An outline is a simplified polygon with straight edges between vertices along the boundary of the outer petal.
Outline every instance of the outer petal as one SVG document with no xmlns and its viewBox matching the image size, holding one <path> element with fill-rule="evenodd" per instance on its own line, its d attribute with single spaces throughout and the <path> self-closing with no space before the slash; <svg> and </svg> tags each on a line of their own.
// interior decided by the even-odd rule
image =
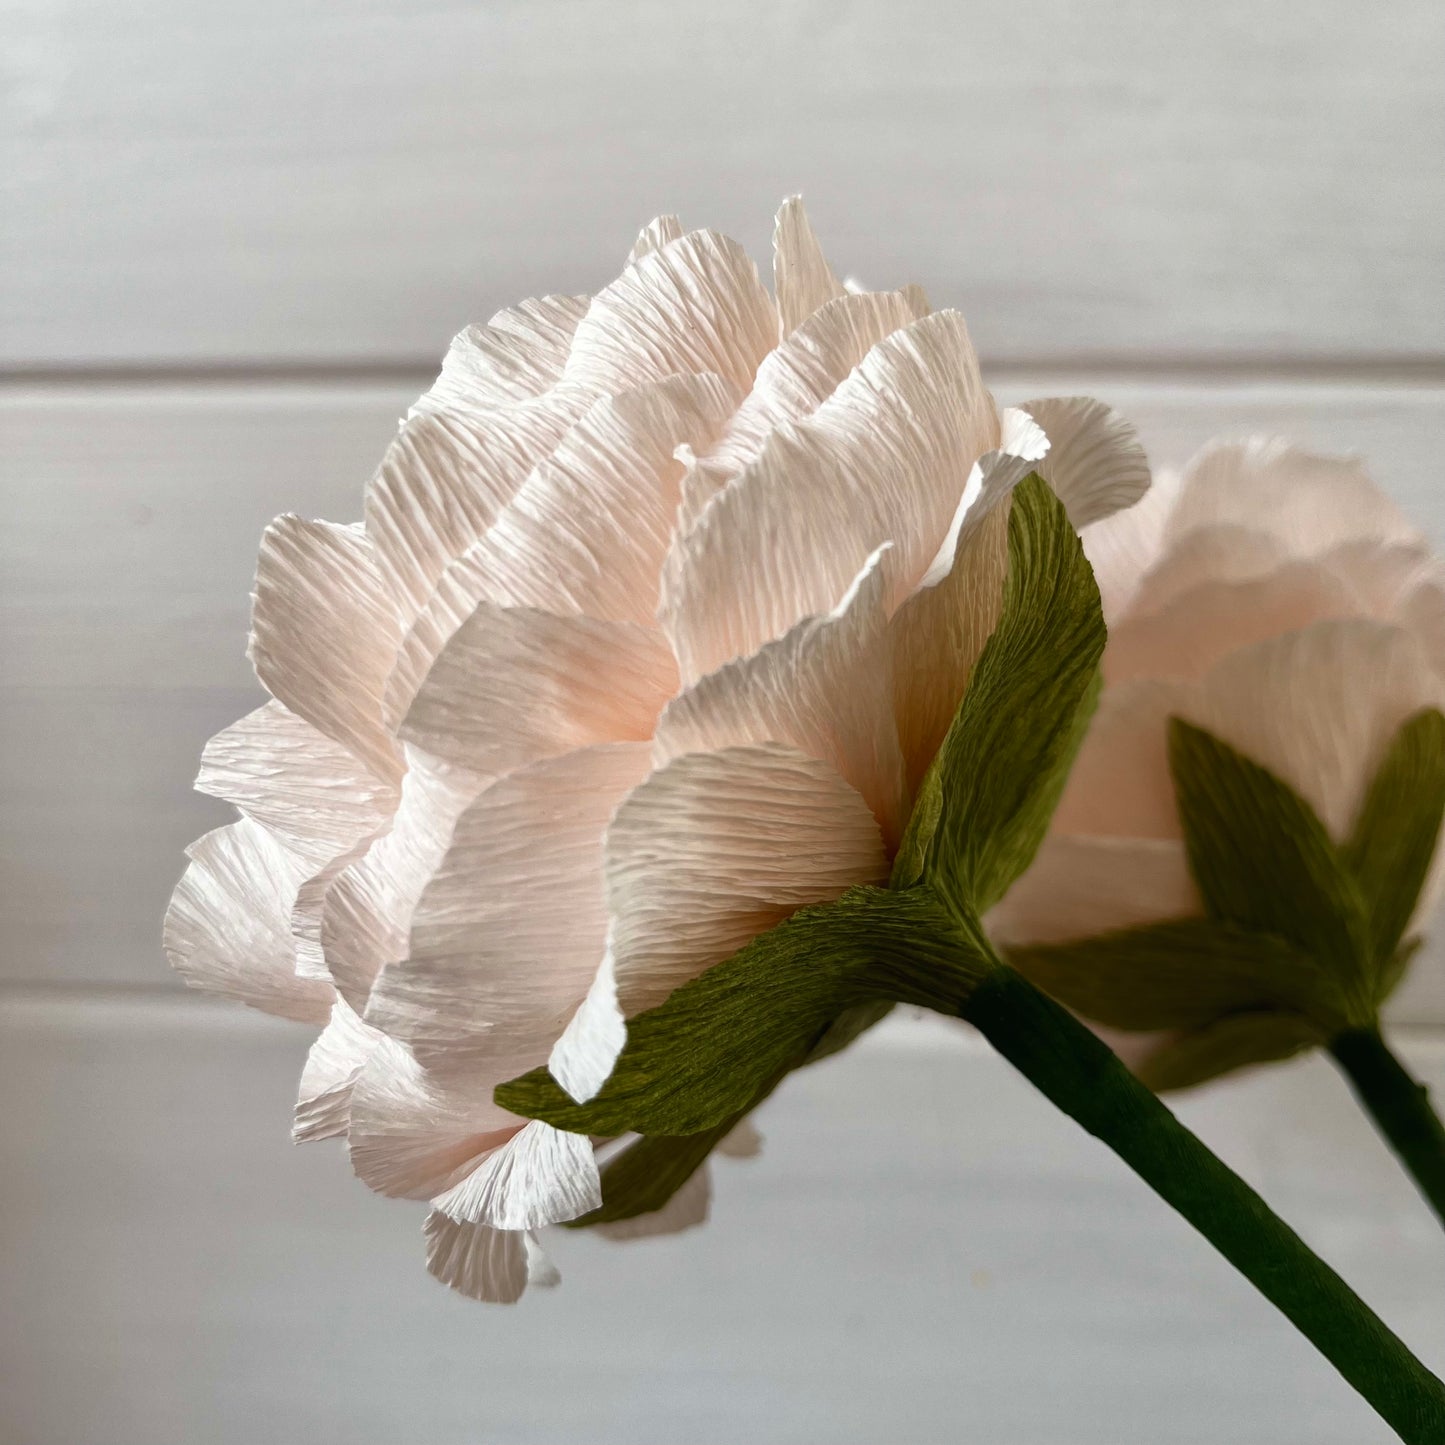
<svg viewBox="0 0 1445 1445">
<path fill-rule="evenodd" d="M 1026 402 L 1022 406 L 1042 427 L 1052 445 L 1038 469 L 1063 502 L 1077 530 L 1137 503 L 1150 486 L 1149 463 L 1134 427 L 1111 407 L 1087 397 L 1058 397 Z"/>
<path fill-rule="evenodd" d="M 606 865 L 612 948 L 591 993 L 552 1052 L 549 1068 L 574 1098 L 588 1099 L 603 1085 L 622 1043 L 622 1017 L 660 1003 L 673 989 L 726 958 L 748 941 L 808 904 L 831 901 L 854 885 L 886 879 L 889 861 L 876 822 L 861 797 L 824 764 L 781 745 L 763 745 L 684 755 L 650 777 L 619 809 L 608 831 Z"/>
<path fill-rule="evenodd" d="M 589 297 L 554 295 L 529 300 L 495 314 L 486 324 L 466 327 L 452 342 L 437 381 L 413 408 L 413 414 L 424 411 L 497 409 L 538 396 L 557 382 L 565 365 L 575 331 L 588 308 Z"/>
<path fill-rule="evenodd" d="M 599 1174 L 592 1143 L 586 1136 L 560 1131 L 536 1119 L 482 1160 L 460 1181 L 433 1201 L 434 1207 L 454 1219 L 509 1230 L 526 1230 L 576 1218 L 600 1206 L 602 1199 Z"/>
<path fill-rule="evenodd" d="M 1238 524 L 1269 533 L 1287 545 L 1295 555 L 1313 555 L 1337 545 L 1367 537 L 1389 542 L 1420 541 L 1419 533 L 1388 498 L 1372 483 L 1359 459 L 1325 457 L 1276 439 L 1252 438 L 1242 442 L 1213 443 L 1189 462 L 1167 534 L 1175 541 L 1201 526 Z"/>
<path fill-rule="evenodd" d="M 344 870 L 325 893 L 322 911 L 321 944 L 329 973 L 343 996 L 357 1012 L 364 1010 L 374 979 L 385 964 L 405 956 L 413 910 L 446 851 L 457 818 L 486 785 L 487 779 L 453 769 L 408 747 L 408 769 L 402 785 L 400 802 L 390 830 L 372 843 L 367 853 Z"/>
<path fill-rule="evenodd" d="M 774 280 L 780 324 L 780 336 L 786 338 L 805 320 L 827 302 L 844 294 L 844 290 L 826 261 L 807 217 L 800 197 L 794 196 L 786 200 L 777 215 L 774 234 Z"/>
<path fill-rule="evenodd" d="M 1206 583 L 1242 583 L 1255 580 L 1288 563 L 1291 554 L 1285 543 L 1267 533 L 1242 525 L 1220 525 L 1196 528 L 1157 558 L 1139 556 L 1128 559 L 1138 569 L 1126 615 L 1143 616 L 1162 610 L 1178 598 Z M 1149 506 L 1147 500 L 1118 519 L 1122 520 Z M 1084 534 L 1087 549 L 1088 538 L 1099 530 L 1096 526 Z M 1102 527 L 1113 528 L 1117 519 L 1111 518 Z"/>
<path fill-rule="evenodd" d="M 349 749 L 335 742 L 280 703 L 272 700 L 216 735 L 205 745 L 196 790 L 224 799 L 278 837 L 299 859 L 319 868 L 384 826 L 395 806 L 398 793 L 395 784 L 377 778 Z"/>
<path fill-rule="evenodd" d="M 565 380 L 616 392 L 679 372 L 718 373 L 746 391 L 761 360 L 776 341 L 776 312 L 752 262 L 736 243 L 711 231 L 696 231 L 642 256 L 595 298 L 577 330 L 564 375 Z"/>
<path fill-rule="evenodd" d="M 1157 475 L 1140 502 L 1081 530 L 1081 540 L 1100 589 L 1105 619 L 1110 625 L 1130 607 L 1141 578 L 1156 560 L 1180 484 L 1179 474 L 1170 472 Z"/>
<path fill-rule="evenodd" d="M 1047 838 L 1030 867 L 985 919 L 989 933 L 1003 945 L 1048 944 L 1095 936 L 1104 932 L 1199 914 L 1203 909 L 1189 872 L 1182 842 L 1157 839 L 1085 837 L 1054 834 Z"/>
<path fill-rule="evenodd" d="M 834 611 L 825 617 L 808 619 L 749 657 L 734 660 L 699 681 L 669 704 L 657 726 L 655 761 L 661 766 L 680 755 L 760 742 L 784 743 L 828 764 L 866 799 L 886 839 L 896 845 L 906 820 L 905 777 L 893 711 L 894 687 L 880 548 Z"/>
<path fill-rule="evenodd" d="M 628 263 L 633 264 L 652 252 L 658 250 L 682 238 L 685 233 L 678 216 L 668 214 L 657 217 L 640 231 L 628 258 Z"/>
<path fill-rule="evenodd" d="M 342 998 L 333 1003 L 329 1022 L 313 1044 L 303 1070 L 292 1131 L 295 1142 L 307 1142 L 344 1135 L 349 1123 L 352 1085 L 380 1040 L 378 1034 L 364 1023 Z"/>
<path fill-rule="evenodd" d="M 544 1055 L 585 993 L 605 949 L 607 917 L 603 878 L 603 834 L 616 807 L 650 770 L 647 744 L 619 744 L 582 750 L 523 768 L 494 783 L 459 819 L 448 850 L 416 908 L 407 958 L 387 965 L 375 984 L 366 1021 L 411 1044 L 424 1061 Z"/>
<path fill-rule="evenodd" d="M 495 1230 L 488 1226 L 455 1221 L 439 1210 L 432 1210 L 423 1226 L 427 1245 L 427 1267 L 432 1276 L 467 1297 L 487 1302 L 509 1304 L 517 1302 L 530 1282 L 528 1235 L 522 1232 Z"/>
<path fill-rule="evenodd" d="M 190 864 L 173 894 L 165 921 L 164 946 L 171 965 L 190 984 L 239 1000 L 264 1011 L 319 1024 L 326 1020 L 334 994 L 330 984 L 296 977 L 290 922 L 296 891 L 308 871 L 307 865 L 258 824 L 246 818 L 203 836 L 189 848 Z"/>
<path fill-rule="evenodd" d="M 885 541 L 895 542 L 887 562 L 891 611 L 925 570 L 948 530 L 973 462 L 997 445 L 1000 433 L 993 402 L 983 387 L 961 317 L 942 311 L 894 334 L 875 348 L 808 421 L 774 432 L 758 458 L 708 505 L 695 527 L 680 540 L 675 584 L 666 581 L 660 617 L 677 653 L 684 681 L 694 680 L 732 657 L 749 655 L 806 616 L 830 612 L 871 553 Z"/>
<path fill-rule="evenodd" d="M 655 720 L 677 688 L 676 664 L 660 632 L 640 626 L 482 603 L 444 647 L 401 725 L 400 736 L 448 762 L 481 774 L 498 774 L 535 759 L 598 743 L 649 740 Z"/>
<path fill-rule="evenodd" d="M 1399 726 L 1416 710 L 1445 703 L 1445 683 L 1413 635 L 1389 624 L 1358 620 L 1318 622 L 1305 629 L 1239 650 L 1214 667 L 1200 685 L 1199 699 L 1186 715 L 1283 779 L 1313 805 L 1332 837 L 1342 839 L 1349 833 L 1368 784 Z"/>
<path fill-rule="evenodd" d="M 496 1106 L 491 1097 L 495 1085 L 536 1065 L 536 1055 L 486 1067 L 425 1068 L 405 1046 L 383 1034 L 353 1080 L 348 1133 L 349 1154 L 354 1171 L 371 1189 L 390 1197 L 429 1198 L 447 1189 L 467 1174 L 477 1161 L 518 1133 L 526 1123 Z"/>
<path fill-rule="evenodd" d="M 1230 651 L 1330 618 L 1345 618 L 1364 610 L 1359 594 L 1330 570 L 1313 562 L 1294 562 L 1250 581 L 1205 583 L 1180 594 L 1155 613 L 1126 619 L 1111 632 L 1103 663 L 1107 683 L 1149 675 L 1198 678 Z"/>
<path fill-rule="evenodd" d="M 379 570 L 395 599 L 401 625 L 408 626 L 427 603 L 447 565 L 483 534 L 539 461 L 549 455 L 592 398 L 585 389 L 574 388 L 492 413 L 426 412 L 413 416 L 396 436 L 366 494 L 366 531 L 373 543 Z"/>
<path fill-rule="evenodd" d="M 284 516 L 271 523 L 263 536 L 253 600 L 251 654 L 259 679 L 275 697 L 333 741 L 347 748 L 382 780 L 396 781 L 400 770 L 395 748 L 382 723 L 382 696 L 401 636 L 396 606 L 380 574 L 371 546 L 360 529 Z"/>
</svg>

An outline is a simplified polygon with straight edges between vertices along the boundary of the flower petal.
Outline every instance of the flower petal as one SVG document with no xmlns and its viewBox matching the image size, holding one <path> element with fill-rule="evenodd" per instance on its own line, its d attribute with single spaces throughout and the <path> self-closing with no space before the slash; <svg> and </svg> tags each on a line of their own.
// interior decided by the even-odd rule
<svg viewBox="0 0 1445 1445">
<path fill-rule="evenodd" d="M 320 939 L 327 969 L 341 995 L 359 1012 L 364 1010 L 373 982 L 383 965 L 405 956 L 413 909 L 449 845 L 455 820 L 487 784 L 487 779 L 455 770 L 413 748 L 407 748 L 408 765 L 392 826 L 332 882 L 323 899 Z"/>
<path fill-rule="evenodd" d="M 962 319 L 954 312 L 939 312 L 895 333 L 876 346 L 810 419 L 774 432 L 755 461 L 714 498 L 691 531 L 679 540 L 679 561 L 665 579 L 659 618 L 672 640 L 684 682 L 691 682 L 733 657 L 749 655 L 805 617 L 831 612 L 871 553 L 887 540 L 896 544 L 887 561 L 890 612 L 924 572 L 946 534 L 974 461 L 998 445 L 998 416 L 982 383 Z"/>
<path fill-rule="evenodd" d="M 786 338 L 805 320 L 827 302 L 845 293 L 825 258 L 807 217 L 800 197 L 794 196 L 786 200 L 777 215 L 774 233 L 774 280 L 780 324 L 780 336 Z"/>
<path fill-rule="evenodd" d="M 1161 610 L 1183 595 L 1209 582 L 1240 583 L 1254 580 L 1289 562 L 1290 551 L 1278 538 L 1246 526 L 1221 524 L 1197 528 L 1156 558 L 1135 557 L 1139 575 L 1126 612 L 1129 617 L 1146 616 Z M 1150 504 L 1146 501 L 1120 517 L 1127 517 Z M 1089 538 L 1100 528 L 1090 528 L 1084 536 L 1087 551 Z M 1101 526 L 1111 528 L 1119 518 L 1111 518 Z"/>
<path fill-rule="evenodd" d="M 1399 725 L 1418 710 L 1445 702 L 1445 684 L 1414 635 L 1386 623 L 1354 619 L 1318 622 L 1302 630 L 1239 649 L 1214 667 L 1202 680 L 1197 700 L 1184 715 L 1284 780 L 1314 807 L 1332 838 L 1346 838 L 1368 785 Z"/>
<path fill-rule="evenodd" d="M 652 252 L 660 249 L 683 237 L 684 230 L 677 216 L 669 214 L 657 217 L 640 231 L 628 258 L 629 264 L 633 264 Z"/>
<path fill-rule="evenodd" d="M 539 758 L 598 743 L 649 740 L 655 720 L 677 688 L 676 664 L 663 636 L 655 629 L 579 616 L 563 617 L 525 607 L 497 607 L 483 601 L 447 643 L 428 674 L 399 730 L 402 738 L 451 764 L 482 774 L 498 774 Z"/>
<path fill-rule="evenodd" d="M 258 678 L 272 695 L 334 742 L 347 748 L 383 781 L 396 781 L 400 770 L 394 746 L 382 722 L 382 697 L 401 637 L 396 607 L 378 569 L 373 548 L 360 528 L 305 521 L 289 514 L 274 521 L 263 535 L 253 597 L 251 655 Z"/>
<path fill-rule="evenodd" d="M 171 966 L 190 984 L 282 1016 L 319 1024 L 326 1020 L 335 993 L 329 984 L 296 977 L 290 920 L 297 889 L 308 872 L 306 863 L 257 823 L 244 819 L 203 836 L 187 850 L 191 862 L 172 896 L 164 925 L 164 948 Z"/>
<path fill-rule="evenodd" d="M 1418 542 L 1420 535 L 1389 498 L 1373 484 L 1358 457 L 1326 457 L 1276 439 L 1255 437 L 1241 442 L 1217 442 L 1205 448 L 1189 463 L 1167 532 L 1176 541 L 1198 527 L 1225 524 L 1244 525 L 1277 537 L 1296 556 L 1314 555 L 1333 546 L 1367 537 L 1387 542 Z"/>
<path fill-rule="evenodd" d="M 429 1212 L 423 1228 L 427 1244 L 427 1268 L 433 1277 L 469 1298 L 492 1303 L 512 1304 L 521 1297 L 529 1282 L 528 1237 L 524 1232 L 496 1230 L 488 1226 L 458 1222 L 437 1209 Z"/>
<path fill-rule="evenodd" d="M 225 800 L 277 836 L 286 846 L 309 864 L 320 867 L 383 827 L 394 809 L 398 793 L 396 784 L 378 779 L 356 756 L 280 703 L 272 700 L 216 735 L 205 745 L 196 790 Z"/>
<path fill-rule="evenodd" d="M 362 1020 L 341 997 L 333 1003 L 329 1022 L 312 1045 L 302 1074 L 292 1131 L 293 1141 L 300 1143 L 345 1135 L 349 1123 L 352 1086 L 380 1039 Z"/>
<path fill-rule="evenodd" d="M 1080 537 L 1100 590 L 1105 620 L 1110 625 L 1130 608 L 1142 577 L 1156 560 L 1180 484 L 1179 474 L 1167 472 L 1156 475 L 1144 496 L 1132 506 L 1081 529 Z"/>
<path fill-rule="evenodd" d="M 1046 839 L 1030 867 L 984 920 L 990 935 L 1004 946 L 1060 943 L 1162 920 L 1200 915 L 1203 907 L 1190 877 L 1183 842 L 1159 839 L 1066 836 L 1054 833 Z"/>
<path fill-rule="evenodd" d="M 455 1220 L 509 1230 L 527 1230 L 576 1218 L 600 1206 L 603 1198 L 593 1144 L 586 1136 L 564 1132 L 535 1119 L 505 1143 L 482 1159 L 462 1180 L 433 1200 L 433 1207 Z"/>
<path fill-rule="evenodd" d="M 1022 409 L 1034 417 L 1047 435 L 1051 448 L 1037 469 L 1063 502 L 1076 530 L 1135 504 L 1150 487 L 1149 463 L 1133 425 L 1106 404 L 1088 397 L 1053 397 L 1023 403 Z"/>
<path fill-rule="evenodd" d="M 649 772 L 650 750 L 645 743 L 592 747 L 521 768 L 492 784 L 458 820 L 449 847 L 415 910 L 408 957 L 387 965 L 374 984 L 366 1022 L 411 1045 L 423 1061 L 545 1054 L 588 989 L 606 946 L 607 914 L 603 879 L 603 835 L 616 807 Z"/>
<path fill-rule="evenodd" d="M 888 857 L 876 822 L 863 799 L 827 766 L 788 747 L 770 744 L 683 755 L 647 779 L 619 808 L 607 832 L 606 859 L 611 949 L 587 998 L 552 1052 L 548 1067 L 577 1100 L 591 1098 L 605 1081 L 625 1036 L 622 1018 L 660 1003 L 669 993 L 805 905 L 833 901 L 854 884 L 880 882 L 888 876 Z"/>
<path fill-rule="evenodd" d="M 776 312 L 751 260 L 736 242 L 709 231 L 695 231 L 643 255 L 594 298 L 575 335 L 564 375 L 565 380 L 616 392 L 679 372 L 718 373 L 746 391 L 761 360 L 776 342 Z"/>
<path fill-rule="evenodd" d="M 736 659 L 704 677 L 670 703 L 657 724 L 655 757 L 659 767 L 683 754 L 763 742 L 784 743 L 829 765 L 868 802 L 887 841 L 897 844 L 905 821 L 905 778 L 893 712 L 894 686 L 887 617 L 883 609 L 882 547 L 870 559 L 838 606 L 827 616 L 807 619 L 749 657 Z"/>
</svg>

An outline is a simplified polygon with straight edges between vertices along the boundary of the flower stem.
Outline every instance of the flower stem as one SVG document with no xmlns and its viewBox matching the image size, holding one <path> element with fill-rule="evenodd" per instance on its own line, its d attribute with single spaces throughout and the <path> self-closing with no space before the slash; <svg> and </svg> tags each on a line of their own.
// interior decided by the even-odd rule
<svg viewBox="0 0 1445 1445">
<path fill-rule="evenodd" d="M 1358 1097 L 1443 1223 L 1445 1219 L 1445 1128 L 1431 1107 L 1427 1088 L 1416 1081 L 1391 1051 L 1376 1028 L 1360 1028 L 1341 1033 L 1330 1043 L 1330 1050 Z"/>
<path fill-rule="evenodd" d="M 959 1011 L 1050 1100 L 1108 1146 L 1158 1194 L 1194 1226 L 1300 1330 L 1408 1445 L 1441 1445 L 1445 1440 L 1445 1387 L 1323 1261 L 1235 1173 L 1222 1163 L 1083 1025 L 1012 969 L 1003 966 L 980 985 Z"/>
</svg>

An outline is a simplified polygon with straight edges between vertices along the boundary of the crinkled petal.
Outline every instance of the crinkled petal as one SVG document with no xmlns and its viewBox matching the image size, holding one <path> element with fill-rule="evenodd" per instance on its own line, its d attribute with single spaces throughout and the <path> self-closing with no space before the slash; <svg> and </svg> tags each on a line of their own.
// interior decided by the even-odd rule
<svg viewBox="0 0 1445 1445">
<path fill-rule="evenodd" d="M 344 1135 L 349 1125 L 352 1085 L 379 1041 L 378 1033 L 367 1026 L 341 997 L 333 1003 L 329 1021 L 310 1049 L 300 1083 L 292 1133 L 296 1142 L 309 1142 Z"/>
<path fill-rule="evenodd" d="M 489 1226 L 460 1222 L 435 1209 L 428 1214 L 424 1227 L 427 1249 L 427 1267 L 432 1276 L 467 1297 L 484 1302 L 511 1304 L 521 1297 L 530 1282 L 527 1236 L 524 1232 L 495 1230 Z"/>
<path fill-rule="evenodd" d="M 776 311 L 751 259 L 734 241 L 709 231 L 695 231 L 641 256 L 615 281 L 595 296 L 575 335 L 564 375 L 565 380 L 614 392 L 677 373 L 718 373 L 746 391 L 760 362 L 776 341 Z"/>
<path fill-rule="evenodd" d="M 831 765 L 869 804 L 886 840 L 895 845 L 901 836 L 906 805 L 904 768 L 893 712 L 894 686 L 887 617 L 884 608 L 881 548 L 870 559 L 838 606 L 828 616 L 808 619 L 749 657 L 735 659 L 700 680 L 670 703 L 657 725 L 655 757 L 659 767 L 683 754 L 763 742 L 783 743 Z"/>
<path fill-rule="evenodd" d="M 522 768 L 493 783 L 457 821 L 449 848 L 415 909 L 408 956 L 386 966 L 375 983 L 365 1017 L 369 1023 L 410 1044 L 424 1062 L 546 1053 L 586 992 L 606 947 L 607 915 L 603 875 L 603 834 L 617 806 L 649 772 L 651 749 L 644 743 L 592 747 Z"/>
<path fill-rule="evenodd" d="M 1176 541 L 1200 526 L 1240 524 L 1276 537 L 1296 556 L 1312 556 L 1339 544 L 1369 538 L 1385 542 L 1420 541 L 1420 533 L 1373 483 L 1358 457 L 1327 457 L 1278 439 L 1256 437 L 1237 442 L 1216 442 L 1205 448 L 1188 465 L 1168 529 L 1168 538 Z"/>
<path fill-rule="evenodd" d="M 1201 914 L 1202 905 L 1190 875 L 1183 842 L 1160 839 L 1067 836 L 1054 834 L 1046 838 L 1029 869 L 984 920 L 991 935 L 1003 945 L 1050 944 L 1097 936 L 1104 932 Z"/>
<path fill-rule="evenodd" d="M 795 195 L 786 200 L 777 215 L 773 239 L 774 259 L 774 283 L 777 299 L 780 337 L 785 338 L 828 301 L 844 295 L 844 290 L 826 260 L 806 214 L 801 198 Z"/>
<path fill-rule="evenodd" d="M 400 621 L 393 599 L 379 572 L 373 549 L 362 529 L 284 516 L 273 522 L 263 535 L 253 598 L 251 656 L 259 679 L 272 695 L 334 742 L 346 747 L 381 780 L 396 781 L 400 768 L 394 745 L 382 721 L 382 697 L 400 640 Z"/>
<path fill-rule="evenodd" d="M 434 1208 L 456 1220 L 510 1230 L 527 1230 L 579 1217 L 602 1205 L 599 1172 L 592 1143 L 587 1136 L 561 1131 L 535 1119 L 505 1143 L 482 1159 L 463 1179 L 433 1200 Z"/>
<path fill-rule="evenodd" d="M 669 213 L 656 218 L 641 230 L 628 257 L 629 264 L 633 264 L 652 252 L 659 250 L 684 236 L 684 229 L 678 217 Z"/>
<path fill-rule="evenodd" d="M 1417 638 L 1401 628 L 1369 619 L 1319 621 L 1307 628 L 1239 649 L 1207 673 L 1186 716 L 1284 780 L 1313 806 L 1333 839 L 1347 837 L 1367 788 L 1399 726 L 1419 709 L 1445 703 L 1445 681 L 1432 667 Z"/>
<path fill-rule="evenodd" d="M 244 818 L 201 837 L 187 850 L 191 861 L 172 897 L 165 921 L 164 946 L 169 963 L 188 983 L 278 1015 L 319 1024 L 326 1021 L 335 992 L 328 983 L 296 977 L 290 921 L 297 890 L 308 871 L 306 863 L 259 824 Z"/>
<path fill-rule="evenodd" d="M 679 562 L 665 578 L 660 618 L 673 643 L 685 684 L 736 657 L 749 655 L 805 617 L 831 612 L 871 553 L 885 541 L 895 543 L 885 562 L 891 612 L 931 563 L 949 527 L 974 462 L 999 444 L 999 424 L 992 400 L 984 389 L 961 317 L 941 311 L 892 335 L 875 347 L 809 420 L 774 431 L 757 460 L 713 498 L 692 530 L 679 539 Z"/>
<path fill-rule="evenodd" d="M 525 607 L 499 607 L 483 602 L 448 641 L 422 685 L 400 729 L 401 737 L 447 762 L 483 774 L 499 774 L 538 758 L 602 742 L 648 740 L 658 715 L 677 689 L 677 666 L 663 636 L 652 628 L 579 616 L 563 617 Z"/>
<path fill-rule="evenodd" d="M 1058 397 L 1025 402 L 1022 409 L 1032 415 L 1049 437 L 1050 449 L 1037 469 L 1062 501 L 1076 530 L 1138 503 L 1150 486 L 1150 467 L 1134 426 L 1106 404 L 1087 397 Z"/>
<path fill-rule="evenodd" d="M 770 744 L 683 755 L 647 779 L 619 808 L 607 833 L 606 858 L 611 947 L 590 993 L 550 1056 L 549 1069 L 575 1099 L 591 1098 L 604 1083 L 625 1035 L 621 1018 L 661 1003 L 669 993 L 804 906 L 834 900 L 854 884 L 882 882 L 888 875 L 888 858 L 878 826 L 862 797 L 825 765 L 788 747 Z"/>
</svg>

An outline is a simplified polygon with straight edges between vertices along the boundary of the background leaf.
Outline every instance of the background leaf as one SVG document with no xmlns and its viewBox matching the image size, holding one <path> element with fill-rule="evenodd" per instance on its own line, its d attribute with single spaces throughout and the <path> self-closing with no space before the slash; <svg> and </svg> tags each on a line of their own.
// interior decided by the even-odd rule
<svg viewBox="0 0 1445 1445">
<path fill-rule="evenodd" d="M 1325 1033 L 1308 1019 L 1284 1012 L 1262 1012 L 1231 1015 L 1166 1041 L 1134 1068 L 1139 1078 L 1158 1092 L 1192 1087 L 1239 1068 L 1283 1060 L 1325 1041 Z"/>
</svg>

